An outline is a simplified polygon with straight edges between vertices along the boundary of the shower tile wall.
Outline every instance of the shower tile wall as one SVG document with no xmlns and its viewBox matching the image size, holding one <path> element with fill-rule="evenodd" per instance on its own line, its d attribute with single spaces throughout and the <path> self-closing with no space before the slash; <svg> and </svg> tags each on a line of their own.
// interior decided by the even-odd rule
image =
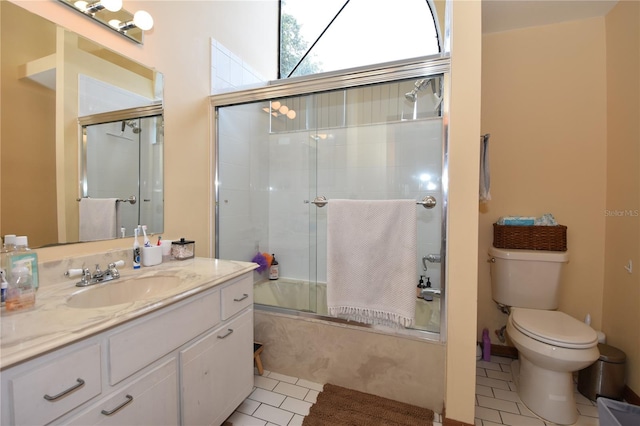
<svg viewBox="0 0 640 426">
<path fill-rule="evenodd" d="M 211 71 L 210 75 L 211 79 L 210 94 L 217 94 L 239 88 L 243 86 L 258 84 L 267 81 L 240 58 L 215 39 L 211 38 Z"/>
</svg>

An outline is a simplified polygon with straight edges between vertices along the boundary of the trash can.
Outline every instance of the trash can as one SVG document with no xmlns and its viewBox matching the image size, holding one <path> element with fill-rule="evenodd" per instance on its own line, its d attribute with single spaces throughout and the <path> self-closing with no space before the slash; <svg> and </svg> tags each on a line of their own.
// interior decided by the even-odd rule
<svg viewBox="0 0 640 426">
<path fill-rule="evenodd" d="M 598 344 L 600 355 L 599 359 L 587 368 L 580 370 L 578 377 L 578 391 L 583 395 L 593 401 L 601 396 L 611 399 L 622 400 L 625 383 L 625 370 L 626 356 L 624 352 L 614 347 L 604 344 Z"/>
</svg>

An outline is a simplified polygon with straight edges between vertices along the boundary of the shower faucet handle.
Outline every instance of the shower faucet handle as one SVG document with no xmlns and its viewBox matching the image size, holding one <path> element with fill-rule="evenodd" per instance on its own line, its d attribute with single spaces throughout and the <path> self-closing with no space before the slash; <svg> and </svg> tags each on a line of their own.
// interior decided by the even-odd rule
<svg viewBox="0 0 640 426">
<path fill-rule="evenodd" d="M 429 255 L 425 256 L 426 260 L 432 263 L 440 263 L 441 261 L 441 255 L 439 254 L 427 254 Z"/>
</svg>

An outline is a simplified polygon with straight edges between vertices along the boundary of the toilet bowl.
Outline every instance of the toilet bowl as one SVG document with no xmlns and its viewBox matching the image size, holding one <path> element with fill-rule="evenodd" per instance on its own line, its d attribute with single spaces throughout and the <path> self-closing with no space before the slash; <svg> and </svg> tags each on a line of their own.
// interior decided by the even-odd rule
<svg viewBox="0 0 640 426">
<path fill-rule="evenodd" d="M 545 420 L 558 424 L 574 424 L 579 416 L 575 403 L 572 373 L 588 366 L 598 359 L 597 334 L 590 326 L 558 310 L 562 267 L 568 262 L 568 254 L 563 252 L 524 250 L 505 250 L 492 247 L 489 251 L 491 271 L 492 297 L 500 306 L 508 308 L 509 315 L 506 327 L 506 334 L 518 351 L 519 360 L 512 362 L 512 373 L 517 392 L 524 404 L 535 414 Z"/>
<path fill-rule="evenodd" d="M 573 378 L 572 373 L 590 365 L 598 359 L 597 334 L 592 328 L 568 315 L 558 311 L 547 311 L 523 308 L 512 308 L 507 323 L 507 335 L 519 352 L 519 359 L 512 364 L 512 373 L 517 392 L 523 402 L 530 410 L 543 419 L 559 424 L 572 424 L 576 422 L 578 415 L 575 404 Z"/>
</svg>

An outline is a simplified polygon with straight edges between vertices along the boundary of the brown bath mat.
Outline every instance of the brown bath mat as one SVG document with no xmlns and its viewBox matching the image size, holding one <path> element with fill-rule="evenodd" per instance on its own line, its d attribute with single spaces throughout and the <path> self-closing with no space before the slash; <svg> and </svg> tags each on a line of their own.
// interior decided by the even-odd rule
<svg viewBox="0 0 640 426">
<path fill-rule="evenodd" d="M 434 417 L 433 411 L 404 403 L 357 391 L 330 384 L 325 384 L 322 392 L 318 394 L 317 401 L 310 409 L 309 415 L 304 418 L 303 426 L 411 426 L 432 426 Z"/>
</svg>

